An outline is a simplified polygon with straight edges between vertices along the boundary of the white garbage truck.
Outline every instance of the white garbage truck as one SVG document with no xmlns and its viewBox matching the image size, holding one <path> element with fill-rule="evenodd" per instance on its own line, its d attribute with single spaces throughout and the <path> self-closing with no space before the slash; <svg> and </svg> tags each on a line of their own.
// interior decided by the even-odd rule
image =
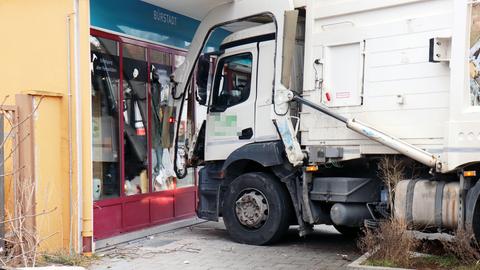
<svg viewBox="0 0 480 270">
<path fill-rule="evenodd" d="M 190 167 L 199 166 L 199 201 L 197 213 L 200 218 L 217 222 L 221 216 L 232 239 L 246 244 L 264 245 L 278 240 L 290 225 L 298 225 L 300 235 L 307 235 L 315 224 L 330 224 L 343 234 L 354 235 L 363 225 L 374 226 L 380 220 L 394 216 L 405 220 L 411 227 L 431 232 L 453 232 L 460 228 L 469 230 L 480 239 L 480 5 L 480 1 L 454 0 L 238 0 L 224 1 L 209 12 L 199 25 L 184 63 L 171 77 L 171 96 L 177 106 L 178 118 L 188 110 L 187 143 L 179 142 L 177 129 L 174 166 L 178 177 L 183 177 Z M 403 179 L 392 188 L 380 173 L 384 160 L 404 163 Z M 207 39 L 218 29 L 229 33 L 215 52 L 206 50 Z"/>
</svg>

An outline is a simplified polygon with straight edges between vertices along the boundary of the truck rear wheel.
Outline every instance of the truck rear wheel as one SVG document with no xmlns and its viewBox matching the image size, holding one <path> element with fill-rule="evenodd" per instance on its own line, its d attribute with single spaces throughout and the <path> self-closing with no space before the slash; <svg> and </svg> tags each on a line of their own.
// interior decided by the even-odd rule
<svg viewBox="0 0 480 270">
<path fill-rule="evenodd" d="M 291 208 L 288 194 L 279 181 L 275 179 L 271 175 L 264 173 L 247 173 L 236 178 L 229 186 L 225 196 L 222 214 L 225 225 L 231 237 L 237 242 L 254 245 L 263 245 L 275 242 L 288 230 Z"/>
</svg>

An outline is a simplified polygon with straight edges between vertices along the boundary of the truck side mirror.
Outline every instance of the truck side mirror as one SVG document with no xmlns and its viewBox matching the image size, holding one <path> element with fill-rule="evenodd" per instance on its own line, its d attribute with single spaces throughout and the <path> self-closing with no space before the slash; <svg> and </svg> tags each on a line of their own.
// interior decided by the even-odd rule
<svg viewBox="0 0 480 270">
<path fill-rule="evenodd" d="M 196 77 L 197 92 L 196 90 L 196 99 L 200 105 L 206 105 L 207 101 L 207 91 L 209 75 L 210 65 L 210 61 L 208 56 L 203 55 L 199 57 L 197 68 Z"/>
</svg>

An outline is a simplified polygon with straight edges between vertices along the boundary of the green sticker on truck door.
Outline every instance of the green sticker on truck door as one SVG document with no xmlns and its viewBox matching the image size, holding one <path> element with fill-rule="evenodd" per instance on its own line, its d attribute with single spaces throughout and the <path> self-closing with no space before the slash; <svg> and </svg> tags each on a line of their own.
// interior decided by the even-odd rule
<svg viewBox="0 0 480 270">
<path fill-rule="evenodd" d="M 216 137 L 225 136 L 237 136 L 237 116 L 235 115 L 221 114 L 215 113 L 211 113 L 210 120 L 211 121 L 213 121 L 212 125 L 209 125 L 210 128 L 209 133 Z"/>
</svg>

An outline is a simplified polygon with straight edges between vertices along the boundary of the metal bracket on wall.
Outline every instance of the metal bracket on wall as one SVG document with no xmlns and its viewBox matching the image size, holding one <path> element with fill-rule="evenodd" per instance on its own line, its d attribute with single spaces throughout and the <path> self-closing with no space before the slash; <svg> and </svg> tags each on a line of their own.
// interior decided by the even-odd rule
<svg viewBox="0 0 480 270">
<path fill-rule="evenodd" d="M 451 37 L 436 37 L 438 38 L 434 38 L 430 39 L 429 48 L 429 62 L 437 63 L 440 62 L 449 62 L 451 57 L 451 45 L 452 41 Z"/>
</svg>

